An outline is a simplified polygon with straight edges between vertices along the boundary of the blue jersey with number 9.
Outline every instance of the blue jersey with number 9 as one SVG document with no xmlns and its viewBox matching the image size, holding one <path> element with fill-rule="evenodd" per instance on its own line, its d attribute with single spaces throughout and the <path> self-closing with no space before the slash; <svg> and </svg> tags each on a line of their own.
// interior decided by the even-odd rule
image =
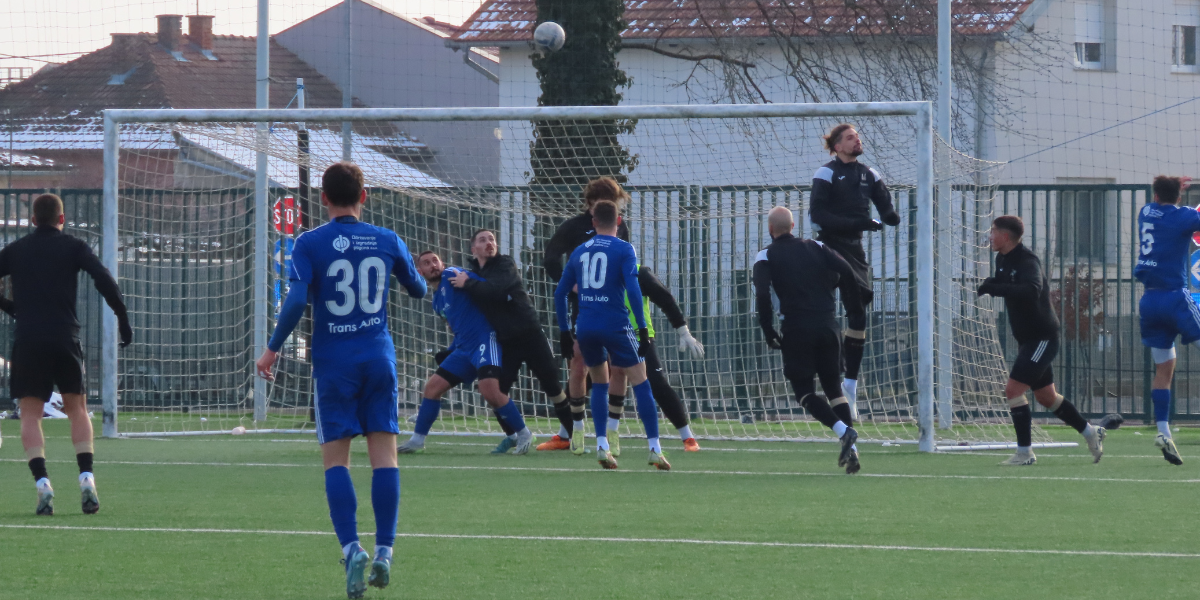
<svg viewBox="0 0 1200 600">
<path fill-rule="evenodd" d="M 1190 207 L 1151 203 L 1141 209 L 1138 219 L 1140 253 L 1134 272 L 1136 278 L 1149 289 L 1184 289 L 1187 285 L 1187 261 L 1191 234 L 1200 230 L 1200 213 Z"/>
<path fill-rule="evenodd" d="M 290 279 L 308 283 L 313 307 L 313 329 L 312 354 L 315 376 L 350 365 L 381 359 L 395 360 L 395 350 L 387 324 L 387 305 L 390 275 L 394 274 L 412 296 L 422 297 L 427 289 L 404 242 L 391 230 L 361 222 L 351 217 L 340 218 L 301 235 L 296 241 L 292 257 Z"/>
</svg>

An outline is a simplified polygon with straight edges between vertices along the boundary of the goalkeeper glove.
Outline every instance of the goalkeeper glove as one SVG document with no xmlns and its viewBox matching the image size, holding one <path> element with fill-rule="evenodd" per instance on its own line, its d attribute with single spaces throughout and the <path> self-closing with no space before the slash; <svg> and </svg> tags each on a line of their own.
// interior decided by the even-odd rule
<svg viewBox="0 0 1200 600">
<path fill-rule="evenodd" d="M 995 282 L 994 278 L 988 277 L 990 278 L 985 279 L 982 284 L 978 287 L 977 292 L 977 297 L 987 294 L 988 295 L 996 295 L 993 290 L 993 286 Z"/>
<path fill-rule="evenodd" d="M 863 231 L 868 232 L 872 232 L 881 231 L 883 228 L 883 224 L 877 220 L 869 219 L 864 223 L 862 227 Z"/>
<path fill-rule="evenodd" d="M 574 355 L 574 339 L 572 333 L 568 330 L 564 330 L 560 332 L 560 354 L 565 361 L 570 362 Z"/>
<path fill-rule="evenodd" d="M 133 336 L 133 332 L 129 321 L 128 316 L 118 317 L 118 324 L 120 340 L 119 347 L 124 348 L 131 344 Z"/>
<path fill-rule="evenodd" d="M 772 328 L 770 329 L 764 329 L 764 334 L 765 340 L 769 348 L 776 350 L 782 349 L 782 337 Z"/>
<path fill-rule="evenodd" d="M 638 331 L 639 346 L 638 347 L 638 356 L 645 357 L 650 340 L 649 333 L 647 328 L 640 328 Z"/>
<path fill-rule="evenodd" d="M 704 346 L 697 340 L 692 335 L 687 325 L 684 325 L 677 329 L 679 335 L 679 352 L 686 354 L 690 354 L 692 358 L 698 360 L 704 358 Z"/>
<path fill-rule="evenodd" d="M 446 348 L 441 350 L 434 354 L 435 363 L 439 365 L 445 361 L 451 353 L 450 348 Z"/>
</svg>

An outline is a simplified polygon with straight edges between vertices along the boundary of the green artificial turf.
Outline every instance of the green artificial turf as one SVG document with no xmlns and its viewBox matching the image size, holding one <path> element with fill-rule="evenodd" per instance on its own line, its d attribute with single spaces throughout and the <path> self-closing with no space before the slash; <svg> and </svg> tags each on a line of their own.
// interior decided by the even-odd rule
<svg viewBox="0 0 1200 600">
<path fill-rule="evenodd" d="M 619 471 L 601 471 L 592 458 L 560 452 L 513 456 L 487 455 L 496 438 L 431 437 L 423 455 L 401 456 L 402 507 L 391 588 L 367 590 L 367 598 L 1000 598 L 1193 598 L 1200 578 L 1200 540 L 1196 497 L 1200 487 L 1200 431 L 1184 430 L 1176 434 L 1186 465 L 1170 467 L 1152 445 L 1153 429 L 1125 428 L 1110 434 L 1102 464 L 1093 465 L 1085 448 L 1046 449 L 1034 467 L 999 468 L 1004 453 L 919 454 L 915 447 L 863 445 L 861 475 L 840 474 L 835 444 L 702 442 L 705 452 L 684 454 L 678 441 L 665 442 L 675 470 L 659 473 L 645 464 L 645 440 L 625 438 Z M 17 421 L 4 421 L 0 454 L 0 598 L 345 598 L 339 548 L 328 520 L 319 450 L 312 436 L 265 435 L 96 440 L 96 476 L 102 507 L 98 515 L 84 516 L 79 509 L 74 458 L 65 421 L 46 421 L 48 468 L 57 493 L 55 517 L 34 517 L 35 491 L 21 448 Z M 373 533 L 365 443 L 355 442 L 352 472 L 359 495 L 359 531 Z M 1045 428 L 1060 441 L 1082 441 L 1071 429 Z M 1191 555 L 1174 557 L 1132 555 L 1147 552 Z M 697 543 L 693 541 L 749 542 L 742 545 Z M 404 537 L 411 534 L 484 537 Z"/>
</svg>

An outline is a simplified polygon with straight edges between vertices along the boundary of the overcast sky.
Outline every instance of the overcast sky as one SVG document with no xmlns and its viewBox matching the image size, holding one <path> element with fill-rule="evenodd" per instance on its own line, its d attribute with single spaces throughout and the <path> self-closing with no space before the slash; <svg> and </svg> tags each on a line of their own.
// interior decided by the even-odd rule
<svg viewBox="0 0 1200 600">
<path fill-rule="evenodd" d="M 154 32 L 157 28 L 155 16 L 159 14 L 214 14 L 214 34 L 256 35 L 257 0 L 0 0 L 0 77 L 5 77 L 4 67 L 40 67 L 48 62 L 64 62 L 109 44 L 111 33 Z M 370 0 L 396 12 L 414 17 L 431 16 L 457 24 L 462 22 L 481 4 L 481 0 Z M 270 32 L 275 33 L 331 6 L 340 4 L 342 0 L 270 0 Z"/>
</svg>

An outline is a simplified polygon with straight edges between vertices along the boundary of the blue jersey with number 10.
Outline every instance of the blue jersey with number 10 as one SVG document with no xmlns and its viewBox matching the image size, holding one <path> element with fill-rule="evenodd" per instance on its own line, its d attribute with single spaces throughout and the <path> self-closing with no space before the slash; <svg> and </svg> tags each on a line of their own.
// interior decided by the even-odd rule
<svg viewBox="0 0 1200 600">
<path fill-rule="evenodd" d="M 1140 254 L 1134 271 L 1135 277 L 1149 289 L 1160 289 L 1179 290 L 1187 287 L 1187 263 L 1191 234 L 1200 230 L 1200 213 L 1190 207 L 1151 203 L 1141 209 L 1138 219 Z"/>
<path fill-rule="evenodd" d="M 315 376 L 333 372 L 343 367 L 379 359 L 395 360 L 395 349 L 387 326 L 387 305 L 390 274 L 394 274 L 412 297 L 423 297 L 427 289 L 424 280 L 420 277 L 404 242 L 391 230 L 364 223 L 350 217 L 340 218 L 303 234 L 296 241 L 292 257 L 290 279 L 308 283 L 313 308 L 313 367 Z"/>
<path fill-rule="evenodd" d="M 560 328 L 565 331 L 570 327 L 567 317 L 567 295 L 577 284 L 579 300 L 579 313 L 577 325 L 580 329 L 620 331 L 629 326 L 629 306 L 641 306 L 643 301 L 637 277 L 638 263 L 636 252 L 631 244 L 613 236 L 597 235 L 577 248 L 571 255 L 555 293 L 557 315 Z M 644 311 L 633 311 L 639 328 L 646 328 Z"/>
</svg>

